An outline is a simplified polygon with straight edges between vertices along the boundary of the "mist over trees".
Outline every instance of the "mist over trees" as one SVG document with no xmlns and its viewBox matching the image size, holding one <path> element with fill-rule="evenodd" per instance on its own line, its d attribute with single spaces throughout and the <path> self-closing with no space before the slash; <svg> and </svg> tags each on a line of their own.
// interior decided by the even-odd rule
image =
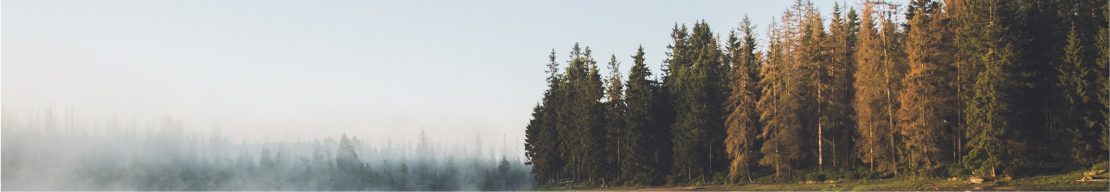
<svg viewBox="0 0 1110 192">
<path fill-rule="evenodd" d="M 529 166 L 502 146 L 482 146 L 479 138 L 473 143 L 455 144 L 437 141 L 421 133 L 419 141 L 405 142 L 401 141 L 373 142 L 347 135 L 304 141 L 288 141 L 253 143 L 235 142 L 221 135 L 219 128 L 208 133 L 189 132 L 185 123 L 167 116 L 159 121 L 145 122 L 110 120 L 77 121 L 73 112 L 60 113 L 50 108 L 43 111 L 20 112 L 5 108 L 3 112 L 2 139 L 2 190 L 518 190 L 531 188 L 533 184 Z M 369 143 L 386 143 L 377 146 Z"/>
<path fill-rule="evenodd" d="M 548 89 L 534 111 L 526 132 L 526 155 L 537 184 L 642 185 L 716 183 L 752 183 L 762 176 L 773 182 L 793 181 L 803 173 L 822 178 L 961 177 L 1019 177 L 1087 168 L 1110 160 L 1108 95 L 1108 7 L 1106 0 L 1065 0 L 1043 1 L 1009 0 L 912 0 L 903 4 L 869 0 L 852 5 L 836 5 L 827 18 L 808 0 L 798 0 L 766 28 L 765 41 L 757 41 L 756 25 L 745 18 L 723 40 L 705 21 L 675 25 L 660 72 L 649 71 L 642 47 L 632 54 L 627 80 L 616 66 L 622 61 L 611 56 L 609 76 L 601 77 L 588 47 L 572 46 L 568 60 L 560 60 L 553 49 L 547 67 Z"/>
</svg>

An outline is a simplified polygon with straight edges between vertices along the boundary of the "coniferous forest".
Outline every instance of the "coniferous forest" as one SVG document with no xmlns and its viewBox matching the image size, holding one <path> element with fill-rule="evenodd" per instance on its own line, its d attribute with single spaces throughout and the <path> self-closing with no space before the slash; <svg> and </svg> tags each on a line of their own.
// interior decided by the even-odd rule
<svg viewBox="0 0 1110 192">
<path fill-rule="evenodd" d="M 532 188 L 533 182 L 528 176 L 529 168 L 514 156 L 505 156 L 509 151 L 508 146 L 484 144 L 480 135 L 466 143 L 451 143 L 426 135 L 422 129 L 416 142 L 389 140 L 382 143 L 369 139 L 346 135 L 308 140 L 253 142 L 235 141 L 217 127 L 210 134 L 189 129 L 196 125 L 168 116 L 154 122 L 143 122 L 136 120 L 98 119 L 77 115 L 72 108 L 57 110 L 50 108 L 40 111 L 22 112 L 5 108 L 0 113 L 4 121 L 0 125 L 3 156 L 0 161 L 3 190 L 148 191 L 443 191 L 453 190 L 486 191 L 521 190 Z"/>
<path fill-rule="evenodd" d="M 1106 169 L 1110 145 L 1110 104 L 1108 7 L 1106 0 L 912 0 L 903 4 L 870 1 L 832 7 L 831 15 L 823 15 L 809 0 L 797 0 L 773 22 L 758 28 L 746 18 L 737 20 L 741 24 L 724 33 L 703 21 L 674 25 L 666 53 L 645 53 L 641 47 L 629 56 L 594 56 L 589 46 L 574 44 L 565 55 L 552 50 L 547 62 L 547 90 L 535 106 L 526 130 L 525 153 L 537 185 L 638 186 L 720 183 L 780 183 L 815 180 L 907 178 L 980 178 L 1002 180 L 1081 170 Z M 645 61 L 645 54 L 666 54 L 662 62 Z M 619 71 L 620 64 L 631 64 L 630 71 Z M 661 71 L 650 71 L 649 65 L 658 65 Z"/>
</svg>

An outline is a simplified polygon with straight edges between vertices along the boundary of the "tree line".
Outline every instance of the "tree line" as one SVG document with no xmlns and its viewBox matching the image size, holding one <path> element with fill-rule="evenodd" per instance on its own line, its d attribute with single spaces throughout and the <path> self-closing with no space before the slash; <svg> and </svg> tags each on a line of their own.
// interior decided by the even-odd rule
<svg viewBox="0 0 1110 192">
<path fill-rule="evenodd" d="M 855 170 L 871 177 L 1023 176 L 1087 166 L 1108 161 L 1108 124 L 1110 46 L 1106 0 L 910 0 L 905 6 L 878 1 L 862 2 L 860 9 L 837 5 L 826 19 L 809 0 L 798 0 L 768 27 L 767 41 L 756 41 L 756 27 L 746 18 L 722 40 L 705 21 L 674 26 L 665 59 L 657 76 L 647 67 L 642 46 L 631 56 L 632 66 L 625 79 L 615 54 L 607 62 L 609 74 L 604 77 L 590 48 L 575 44 L 562 64 L 553 49 L 547 65 L 547 89 L 526 127 L 526 154 L 537 184 L 580 183 L 602 185 L 653 185 L 665 183 L 752 182 L 755 177 L 785 175 L 801 170 L 819 171 Z"/>
<path fill-rule="evenodd" d="M 345 191 L 368 190 L 525 190 L 533 187 L 528 168 L 519 158 L 501 156 L 495 158 L 480 145 L 461 145 L 457 143 L 441 143 L 421 132 L 419 140 L 411 143 L 391 141 L 384 145 L 370 144 L 374 141 L 346 135 L 303 141 L 284 141 L 253 143 L 232 141 L 217 130 L 208 135 L 188 130 L 182 121 L 167 117 L 154 122 L 88 119 L 78 118 L 71 108 L 67 115 L 56 115 L 52 107 L 40 112 L 20 113 L 4 108 L 0 114 L 3 120 L 0 124 L 0 150 L 4 154 L 0 158 L 2 190 L 166 190 L 174 191 L 231 190 L 328 190 Z"/>
</svg>

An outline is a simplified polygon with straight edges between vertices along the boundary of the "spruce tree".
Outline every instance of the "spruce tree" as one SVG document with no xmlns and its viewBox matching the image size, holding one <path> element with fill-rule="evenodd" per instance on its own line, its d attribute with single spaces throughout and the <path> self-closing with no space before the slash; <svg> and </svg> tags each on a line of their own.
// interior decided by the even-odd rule
<svg viewBox="0 0 1110 192">
<path fill-rule="evenodd" d="M 946 59 L 946 51 L 952 49 L 945 44 L 945 27 L 938 15 L 937 4 L 922 0 L 915 2 L 914 13 L 909 23 L 905 49 L 908 58 L 909 70 L 902 80 L 904 87 L 898 95 L 900 106 L 897 115 L 899 133 L 905 138 L 904 145 L 907 152 L 906 160 L 909 168 L 919 175 L 927 174 L 939 167 L 947 148 L 943 146 L 946 135 L 953 134 L 948 131 L 955 121 L 950 114 L 956 106 L 952 104 L 955 99 L 950 77 L 954 75 L 955 70 L 947 64 L 952 62 Z"/>
<path fill-rule="evenodd" d="M 563 160 L 559 153 L 561 141 L 558 134 L 557 122 L 559 117 L 556 113 L 560 106 L 563 92 L 561 92 L 562 76 L 558 71 L 558 65 L 555 53 L 553 49 L 549 56 L 550 61 L 547 65 L 547 80 L 548 87 L 540 104 L 535 107 L 530 121 L 526 129 L 525 149 L 528 160 L 527 164 L 532 165 L 534 179 L 541 184 L 550 184 L 557 181 L 560 171 L 563 167 Z"/>
<path fill-rule="evenodd" d="M 608 64 L 608 68 L 610 72 L 607 82 L 606 88 L 605 129 L 606 135 L 605 144 L 606 148 L 605 153 L 607 157 L 605 167 L 607 171 L 607 181 L 616 181 L 624 179 L 624 174 L 619 167 L 627 150 L 624 135 L 626 135 L 625 118 L 626 106 L 622 97 L 623 91 L 622 76 L 619 70 L 619 62 L 617 62 L 615 55 L 611 55 L 611 58 Z"/>
<path fill-rule="evenodd" d="M 1015 158 L 1010 147 L 1019 147 L 1009 145 L 1014 138 L 1010 113 L 1012 97 L 1009 91 L 1013 89 L 1015 83 L 1013 71 L 1017 56 L 1012 43 L 1013 39 L 1006 33 L 1007 29 L 1002 16 L 1008 11 L 1005 2 L 995 1 L 975 1 L 967 3 L 968 18 L 961 22 L 979 23 L 979 28 L 962 28 L 965 32 L 960 35 L 968 35 L 969 47 L 981 52 L 970 61 L 972 65 L 977 65 L 978 71 L 969 91 L 971 96 L 965 109 L 967 126 L 966 135 L 969 139 L 968 144 L 968 152 L 962 159 L 963 165 L 978 175 L 996 176 L 1002 171 L 1009 171 L 1014 165 L 1010 159 Z M 974 53 L 970 50 L 960 50 Z"/>
<path fill-rule="evenodd" d="M 677 46 L 685 49 L 674 52 L 685 54 L 685 60 L 690 63 L 678 63 L 672 64 L 673 78 L 675 94 L 676 120 L 673 128 L 674 140 L 674 154 L 675 174 L 681 174 L 687 181 L 707 179 L 715 169 L 724 169 L 723 162 L 723 118 L 721 105 L 723 97 L 721 75 L 721 53 L 707 23 L 703 22 L 697 22 L 683 46 Z M 677 57 L 668 62 L 683 61 Z"/>
<path fill-rule="evenodd" d="M 572 49 L 566 72 L 566 80 L 564 84 L 566 91 L 564 95 L 566 104 L 565 110 L 558 114 L 566 114 L 558 119 L 565 121 L 566 126 L 560 135 L 567 143 L 563 150 L 565 160 L 567 159 L 566 169 L 576 181 L 592 183 L 599 180 L 605 174 L 603 153 L 604 147 L 602 142 L 604 131 L 603 126 L 604 106 L 600 103 L 603 96 L 604 89 L 595 60 L 591 56 L 591 51 L 588 46 L 584 50 L 576 44 Z"/>
<path fill-rule="evenodd" d="M 625 120 L 626 130 L 622 136 L 622 149 L 620 167 L 623 179 L 632 185 L 652 184 L 653 180 L 651 173 L 653 169 L 657 168 L 652 161 L 652 149 L 654 140 L 650 137 L 658 125 L 654 116 L 654 91 L 655 82 L 650 79 L 651 73 L 645 63 L 643 47 L 638 47 L 636 54 L 632 56 L 633 64 L 630 70 L 625 92 L 625 102 L 627 106 L 627 111 Z"/>
<path fill-rule="evenodd" d="M 1086 43 L 1082 42 L 1082 37 L 1073 21 L 1068 34 L 1062 61 L 1057 69 L 1057 86 L 1060 92 L 1061 106 L 1058 123 L 1067 133 L 1071 156 L 1078 164 L 1090 164 L 1106 153 L 1100 149 L 1099 138 L 1101 130 L 1097 122 L 1101 115 L 1097 113 L 1097 103 L 1093 88 L 1098 88 L 1088 84 L 1098 84 L 1098 82 L 1092 81 L 1092 77 L 1098 72 L 1092 58 L 1088 53 Z"/>
<path fill-rule="evenodd" d="M 829 36 L 826 40 L 827 58 L 826 64 L 822 65 L 823 81 L 821 88 L 822 113 L 819 124 L 826 127 L 824 132 L 826 136 L 823 143 L 828 151 L 825 156 L 827 164 L 836 167 L 853 163 L 851 155 L 853 147 L 851 145 L 855 130 L 852 118 L 853 112 L 851 102 L 853 91 L 852 83 L 853 83 L 854 62 L 853 58 L 856 28 L 855 13 L 852 9 L 847 16 L 841 14 L 842 10 L 838 3 L 834 8 L 829 29 Z"/>
<path fill-rule="evenodd" d="M 742 21 L 739 30 L 742 36 L 738 37 L 735 30 L 729 33 L 728 50 L 731 68 L 730 89 L 731 93 L 728 98 L 727 108 L 729 113 L 726 119 L 727 135 L 725 142 L 725 147 L 730 159 L 728 176 L 730 181 L 736 180 L 742 175 L 747 177 L 748 182 L 752 182 L 752 171 L 755 167 L 757 145 L 755 137 L 759 129 L 758 114 L 755 107 L 759 97 L 759 89 L 757 85 L 759 79 L 758 74 L 758 63 L 755 52 L 756 43 L 753 32 L 754 28 L 746 16 Z"/>
<path fill-rule="evenodd" d="M 863 12 L 857 46 L 859 46 L 855 54 L 855 64 L 856 68 L 854 85 L 855 93 L 853 104 L 856 114 L 857 136 L 856 143 L 858 156 L 861 161 L 869 165 L 872 172 L 894 173 L 896 169 L 896 161 L 897 153 L 895 145 L 893 112 L 896 108 L 893 95 L 897 92 L 895 83 L 898 78 L 895 54 L 901 50 L 893 50 L 895 34 L 893 25 L 888 18 L 882 20 L 882 31 L 876 30 L 872 4 L 865 4 Z"/>
<path fill-rule="evenodd" d="M 771 167 L 777 175 L 794 169 L 801 156 L 802 148 L 798 142 L 801 132 L 800 118 L 797 112 L 799 108 L 798 104 L 799 96 L 792 92 L 796 87 L 787 87 L 790 85 L 788 76 L 793 75 L 787 72 L 791 60 L 785 51 L 784 28 L 772 23 L 769 43 L 766 58 L 760 68 L 760 75 L 759 85 L 761 92 L 756 108 L 760 116 L 761 129 L 756 139 L 763 141 L 760 147 L 761 156 L 757 164 Z"/>
<path fill-rule="evenodd" d="M 1104 45 L 1097 43 L 1104 38 L 1096 35 L 1106 28 L 1105 14 L 1098 5 L 1106 6 L 1106 1 L 1075 1 L 1073 2 L 1060 3 L 1058 16 L 1060 25 L 1066 25 L 1067 31 L 1059 34 L 1059 56 L 1051 55 L 1058 59 L 1054 70 L 1056 77 L 1052 83 L 1056 89 L 1054 108 L 1053 130 L 1057 132 L 1058 138 L 1063 147 L 1070 149 L 1066 155 L 1078 165 L 1088 165 L 1095 162 L 1106 160 L 1106 151 L 1102 147 L 1102 132 L 1107 126 L 1105 117 L 1103 113 L 1106 107 L 1104 93 L 1106 83 L 1104 64 L 1098 63 L 1105 54 L 1099 52 Z"/>
<path fill-rule="evenodd" d="M 834 80 L 833 74 L 828 72 L 836 72 L 829 58 L 830 54 L 827 42 L 828 35 L 824 32 L 823 22 L 818 10 L 812 6 L 812 2 L 806 2 L 807 6 L 802 15 L 800 26 L 802 34 L 798 40 L 797 54 L 797 70 L 792 72 L 796 78 L 790 82 L 801 83 L 797 86 L 802 99 L 798 104 L 803 106 L 798 112 L 803 121 L 802 139 L 801 144 L 806 151 L 802 159 L 808 163 L 804 166 L 815 165 L 818 169 L 823 169 L 827 153 L 825 149 L 829 140 L 828 129 L 835 123 L 842 119 L 838 113 L 840 108 L 836 111 L 829 111 L 831 105 L 841 104 L 839 100 L 833 100 L 829 93 L 836 94 L 841 93 L 841 87 L 831 84 Z"/>
</svg>

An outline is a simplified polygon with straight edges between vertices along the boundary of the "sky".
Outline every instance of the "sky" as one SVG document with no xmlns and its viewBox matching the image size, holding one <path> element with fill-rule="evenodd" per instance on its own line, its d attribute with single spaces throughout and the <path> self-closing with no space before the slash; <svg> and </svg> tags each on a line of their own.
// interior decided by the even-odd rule
<svg viewBox="0 0 1110 192">
<path fill-rule="evenodd" d="M 771 19 L 780 15 L 793 1 L 446 1 L 248 0 L 153 0 L 4 0 L 0 12 L 0 106 L 22 114 L 41 113 L 45 108 L 71 109 L 88 122 L 113 119 L 128 122 L 156 121 L 167 116 L 183 121 L 185 128 L 204 133 L 218 129 L 222 135 L 244 142 L 315 139 L 345 134 L 371 141 L 410 140 L 423 130 L 432 138 L 472 141 L 478 133 L 486 140 L 522 143 L 525 127 L 545 88 L 545 66 L 549 52 L 556 50 L 560 62 L 565 61 L 570 48 L 575 42 L 591 47 L 600 64 L 615 54 L 625 74 L 631 64 L 630 57 L 638 46 L 644 46 L 648 63 L 657 75 L 673 25 L 706 20 L 714 32 L 724 37 L 746 15 L 750 16 L 762 38 Z M 826 19 L 836 1 L 815 1 Z"/>
</svg>

